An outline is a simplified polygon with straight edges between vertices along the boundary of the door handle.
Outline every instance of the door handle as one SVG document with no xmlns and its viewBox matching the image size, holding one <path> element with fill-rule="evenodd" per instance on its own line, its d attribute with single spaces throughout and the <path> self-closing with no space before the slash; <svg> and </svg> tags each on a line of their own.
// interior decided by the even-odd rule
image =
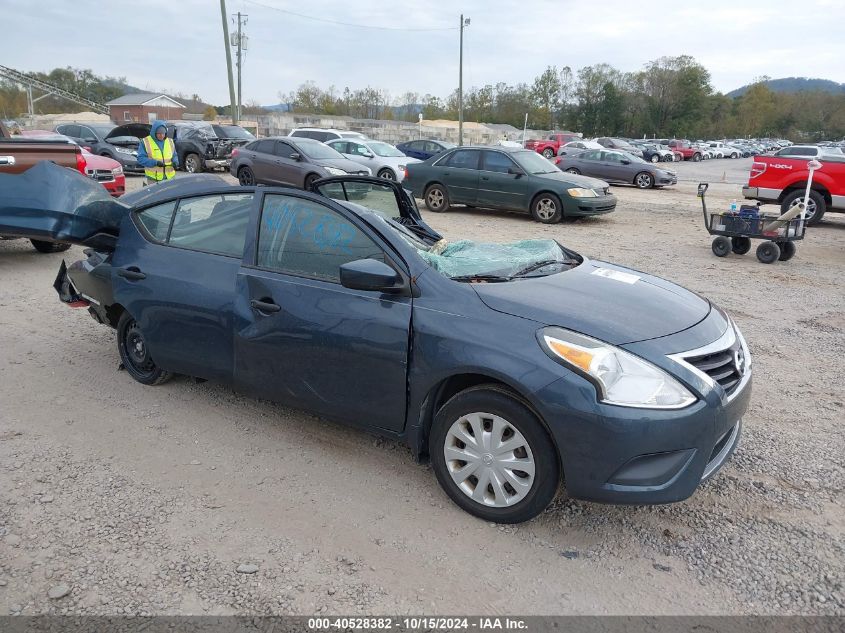
<svg viewBox="0 0 845 633">
<path fill-rule="evenodd" d="M 482 175 L 481 180 L 485 181 L 489 181 L 491 179 L 488 177 L 483 177 Z"/>
<path fill-rule="evenodd" d="M 261 312 L 271 313 L 275 313 L 281 311 L 281 306 L 275 303 L 270 300 L 269 301 L 252 299 L 250 302 L 250 306 L 254 309 Z"/>
<path fill-rule="evenodd" d="M 142 280 L 146 278 L 146 275 L 140 271 L 137 267 L 131 267 L 127 268 L 119 269 L 118 268 L 117 275 L 124 278 L 128 280 Z"/>
<path fill-rule="evenodd" d="M 8 155 L 10 156 L 0 156 L 0 165 L 11 166 L 15 165 L 16 161 L 14 156 Z"/>
</svg>

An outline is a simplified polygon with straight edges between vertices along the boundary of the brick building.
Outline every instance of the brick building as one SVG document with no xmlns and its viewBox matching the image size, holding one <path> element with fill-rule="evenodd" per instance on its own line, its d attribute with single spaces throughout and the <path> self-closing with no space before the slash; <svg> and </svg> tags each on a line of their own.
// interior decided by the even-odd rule
<svg viewBox="0 0 845 633">
<path fill-rule="evenodd" d="M 109 109 L 111 119 L 118 124 L 133 122 L 151 123 L 155 119 L 168 120 L 181 119 L 186 106 L 165 94 L 145 93 L 134 93 L 122 96 L 106 103 Z"/>
</svg>

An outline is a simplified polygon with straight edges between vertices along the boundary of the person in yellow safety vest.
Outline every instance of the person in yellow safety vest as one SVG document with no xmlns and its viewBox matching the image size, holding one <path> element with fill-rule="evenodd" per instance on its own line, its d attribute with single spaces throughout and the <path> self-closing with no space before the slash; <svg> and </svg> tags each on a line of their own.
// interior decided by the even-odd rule
<svg viewBox="0 0 845 633">
<path fill-rule="evenodd" d="M 137 163 L 145 168 L 146 183 L 150 184 L 175 178 L 175 169 L 180 165 L 173 141 L 166 136 L 167 127 L 165 121 L 155 120 L 151 126 L 150 135 L 141 140 L 137 152 Z"/>
</svg>

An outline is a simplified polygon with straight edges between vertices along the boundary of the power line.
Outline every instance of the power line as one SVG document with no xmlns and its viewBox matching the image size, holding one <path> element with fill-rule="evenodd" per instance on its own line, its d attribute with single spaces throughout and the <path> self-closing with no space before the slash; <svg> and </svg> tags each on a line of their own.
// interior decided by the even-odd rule
<svg viewBox="0 0 845 633">
<path fill-rule="evenodd" d="M 303 14 L 276 7 L 252 0 L 245 0 L 245 2 L 268 9 L 309 20 L 336 25 L 357 28 L 394 31 L 430 32 L 437 31 L 452 31 L 459 29 L 455 27 L 425 28 L 416 28 L 381 26 L 362 24 L 356 24 L 316 17 Z"/>
</svg>

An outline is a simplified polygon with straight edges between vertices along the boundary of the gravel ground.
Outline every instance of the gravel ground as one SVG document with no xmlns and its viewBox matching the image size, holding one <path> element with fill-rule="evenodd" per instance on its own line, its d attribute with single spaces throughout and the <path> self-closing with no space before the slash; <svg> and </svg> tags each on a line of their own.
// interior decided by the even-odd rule
<svg viewBox="0 0 845 633">
<path fill-rule="evenodd" d="M 711 298 L 735 316 L 754 354 L 754 394 L 738 452 L 723 471 L 685 503 L 656 507 L 610 507 L 558 498 L 550 509 L 531 523 L 509 528 L 479 521 L 457 509 L 439 489 L 429 466 L 415 464 L 406 447 L 241 395 L 223 387 L 182 378 L 156 388 L 144 387 L 119 370 L 113 331 L 57 303 L 51 284 L 63 255 L 39 255 L 23 242 L 0 242 L 0 484 L 0 614 L 312 614 L 316 613 L 451 614 L 845 614 L 845 553 L 843 500 L 845 321 L 845 216 L 834 215 L 809 233 L 792 262 L 764 266 L 752 255 L 714 258 L 693 191 L 699 178 L 713 181 L 708 197 L 713 208 L 725 208 L 739 193 L 749 160 L 675 164 L 682 183 L 666 191 L 613 187 L 620 199 L 618 211 L 605 217 L 544 227 L 516 214 L 455 208 L 447 214 L 422 213 L 444 235 L 498 241 L 534 236 L 553 237 L 580 252 L 667 277 Z M 76 247 L 63 256 L 70 261 L 82 255 Z"/>
</svg>

